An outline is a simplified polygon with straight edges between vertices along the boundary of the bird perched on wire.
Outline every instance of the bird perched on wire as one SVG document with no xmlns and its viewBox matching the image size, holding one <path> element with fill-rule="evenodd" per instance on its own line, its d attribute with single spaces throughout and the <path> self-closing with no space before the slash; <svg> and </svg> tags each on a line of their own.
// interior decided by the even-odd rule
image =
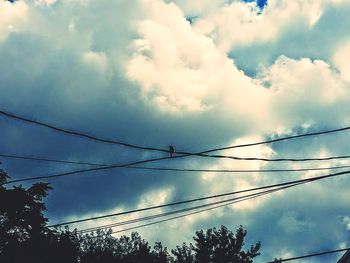
<svg viewBox="0 0 350 263">
<path fill-rule="evenodd" d="M 169 151 L 170 157 L 172 157 L 174 153 L 174 151 L 175 151 L 173 146 L 171 144 L 169 147 Z"/>
</svg>

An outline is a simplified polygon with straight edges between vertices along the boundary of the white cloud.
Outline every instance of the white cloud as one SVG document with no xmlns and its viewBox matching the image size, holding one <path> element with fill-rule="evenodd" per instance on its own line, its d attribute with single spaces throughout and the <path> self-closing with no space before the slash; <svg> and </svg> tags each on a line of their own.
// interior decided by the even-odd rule
<svg viewBox="0 0 350 263">
<path fill-rule="evenodd" d="M 226 54 L 219 51 L 210 38 L 194 32 L 190 24 L 186 21 L 182 12 L 173 4 L 165 4 L 159 0 L 145 1 L 148 19 L 140 22 L 138 29 L 140 36 L 132 45 L 133 55 L 126 66 L 128 77 L 139 84 L 145 100 L 151 102 L 160 110 L 166 112 L 202 112 L 215 108 L 232 107 L 232 112 L 238 115 L 244 113 L 251 117 L 257 110 L 264 111 L 264 90 L 257 86 L 242 72 L 237 69 L 232 60 L 228 58 Z M 247 103 L 248 100 L 254 102 L 256 108 L 252 109 Z"/>
<path fill-rule="evenodd" d="M 240 1 L 233 1 L 232 3 L 223 5 L 221 8 L 217 8 L 207 15 L 204 15 L 195 25 L 196 32 L 210 36 L 222 51 L 227 52 L 234 47 L 241 45 L 250 45 L 255 42 L 271 42 L 277 39 L 279 35 L 292 28 L 299 28 L 306 31 L 312 28 L 318 22 L 326 8 L 333 4 L 341 4 L 344 2 L 336 1 L 326 1 L 313 0 L 309 1 L 301 0 L 296 1 L 278 0 L 270 0 L 260 15 L 257 15 L 260 11 L 255 3 L 248 4 Z"/>
<path fill-rule="evenodd" d="M 58 1 L 59 0 L 35 0 L 34 4 L 40 6 L 47 7 L 52 5 Z"/>
<path fill-rule="evenodd" d="M 186 0 L 175 0 L 171 1 L 169 0 L 164 1 L 167 2 L 172 2 L 174 3 L 181 8 L 186 15 L 191 15 L 189 16 L 197 15 L 201 15 L 212 12 L 225 3 L 225 0 L 194 0 L 190 1 Z"/>
<path fill-rule="evenodd" d="M 203 149 L 216 145 L 233 144 L 264 139 L 263 134 L 285 135 L 310 128 L 336 126 L 349 122 L 349 45 L 347 31 L 335 31 L 338 25 L 322 19 L 334 7 L 338 12 L 347 1 L 271 1 L 260 16 L 253 5 L 239 2 L 223 5 L 221 1 L 178 1 L 168 4 L 158 0 L 136 1 L 109 1 L 105 2 L 66 0 L 55 4 L 51 1 L 45 1 L 51 8 L 34 5 L 34 1 L 0 2 L 0 42 L 1 62 L 0 81 L 7 84 L 1 87 L 1 103 L 21 112 L 26 112 L 47 120 L 61 120 L 65 126 L 145 145 L 165 146 L 169 141 L 181 149 Z M 253 236 L 264 238 L 269 227 L 269 238 L 263 246 L 272 248 L 268 255 L 278 251 L 292 253 L 296 235 L 283 245 L 278 234 L 283 229 L 290 233 L 312 232 L 310 221 L 317 222 L 320 227 L 327 226 L 323 214 L 331 210 L 328 218 L 334 222 L 334 217 L 344 218 L 341 214 L 347 206 L 348 195 L 343 181 L 334 180 L 328 184 L 310 185 L 306 192 L 288 191 L 253 201 L 155 226 L 141 230 L 146 236 L 173 244 L 191 239 L 194 230 L 226 223 L 230 228 L 244 223 Z M 183 174 L 165 178 L 160 172 L 156 180 L 141 176 L 137 181 L 122 169 L 119 176 L 110 176 L 94 181 L 76 179 L 76 183 L 57 183 L 52 199 L 61 206 L 50 205 L 50 209 L 62 209 L 62 213 L 76 213 L 73 219 L 169 202 L 174 198 L 178 200 L 310 176 L 317 173 L 297 174 Z M 228 155 L 268 157 L 305 156 L 315 157 L 349 153 L 348 134 L 338 134 L 333 137 L 227 151 Z M 62 158 L 73 156 L 72 160 L 89 157 L 95 161 L 105 161 L 105 155 L 115 162 L 115 148 L 109 150 L 104 146 L 83 146 L 83 141 L 47 144 L 44 136 L 38 140 L 29 140 L 26 134 L 12 128 L 4 132 L 10 134 L 2 145 L 13 151 L 13 144 L 20 149 L 37 150 L 43 149 L 42 153 L 61 154 Z M 175 164 L 181 167 L 201 168 L 256 169 L 268 167 L 293 168 L 326 166 L 332 163 L 285 164 L 268 164 L 260 162 L 238 162 L 189 159 Z M 231 48 L 238 46 L 250 47 L 256 51 L 243 59 L 249 60 L 256 55 L 259 64 L 261 54 L 271 56 L 271 64 L 264 64 L 258 68 L 256 75 L 247 75 L 227 53 Z M 65 209 L 72 204 L 63 201 L 72 192 L 91 213 Z M 349 220 L 345 219 L 343 226 L 334 225 L 335 233 L 327 232 L 327 239 L 337 242 L 344 236 L 338 234 Z M 118 152 L 118 163 L 145 156 L 123 151 Z M 294 40 L 275 48 L 276 41 L 292 32 Z M 189 14 L 198 14 L 197 22 L 191 25 L 184 17 Z M 268 48 L 258 48 L 257 43 L 272 43 Z M 13 31 L 17 31 L 16 39 L 6 37 Z M 128 184 L 133 186 L 133 192 L 124 190 Z M 120 219 L 112 218 L 101 223 L 111 223 Z M 287 214 L 291 206 L 296 214 Z M 321 21 L 328 26 L 317 28 Z M 312 43 L 307 38 L 312 30 Z M 304 235 L 307 240 L 312 241 L 312 236 Z M 32 145 L 23 148 L 22 142 Z M 300 50 L 304 52 L 301 56 L 295 54 Z M 91 222 L 85 226 L 93 226 L 97 222 Z M 334 33 L 334 38 L 324 37 Z M 136 218 L 135 214 L 124 219 Z M 313 202 L 316 196 L 321 202 Z M 328 52 L 333 56 L 330 63 Z M 292 249 L 283 251 L 288 245 Z M 333 11 L 331 18 L 337 17 Z M 57 139 L 49 137 L 50 142 Z M 331 41 L 324 44 L 324 39 Z"/>
<path fill-rule="evenodd" d="M 346 229 L 349 230 L 350 230 L 350 217 L 348 216 L 347 216 L 343 218 L 343 222 L 346 226 Z"/>
<path fill-rule="evenodd" d="M 283 126 L 307 123 L 314 123 L 335 120 L 335 119 L 342 120 L 345 116 L 342 108 L 338 111 L 334 110 L 330 111 L 330 107 L 336 109 L 346 105 L 347 98 L 349 98 L 349 89 L 337 72 L 334 71 L 326 62 L 319 60 L 311 60 L 307 58 L 303 58 L 299 60 L 292 59 L 282 56 L 277 59 L 275 63 L 264 72 L 260 78 L 261 83 L 267 87 L 271 95 L 270 110 L 272 118 L 277 118 L 274 127 L 281 125 Z"/>
<path fill-rule="evenodd" d="M 340 46 L 338 48 L 336 52 L 333 57 L 333 62 L 340 72 L 341 77 L 342 77 L 345 81 L 350 82 L 350 41 L 348 40 L 347 42 Z"/>
<path fill-rule="evenodd" d="M 13 3 L 12 3 L 8 1 L 0 1 L 0 44 L 11 32 L 15 32 L 18 31 L 22 23 L 26 21 L 28 10 L 28 6 L 25 2 L 21 1 L 17 1 Z"/>
<path fill-rule="evenodd" d="M 103 74 L 104 72 L 105 74 L 108 69 L 107 58 L 104 52 L 98 52 L 88 51 L 83 54 L 83 60 L 92 67 Z"/>
<path fill-rule="evenodd" d="M 280 56 L 271 67 L 262 68 L 256 79 L 247 77 L 222 50 L 219 43 L 215 44 L 212 40 L 216 38 L 211 35 L 206 36 L 201 32 L 194 30 L 186 20 L 181 10 L 173 4 L 167 4 L 155 0 L 144 1 L 146 19 L 140 22 L 138 29 L 140 37 L 134 41 L 131 49 L 133 53 L 126 65 L 128 77 L 138 83 L 144 100 L 163 112 L 183 114 L 222 110 L 225 114 L 230 113 L 232 118 L 239 118 L 242 125 L 248 118 L 252 129 L 258 127 L 258 133 L 271 131 L 267 128 L 272 126 L 274 130 L 292 127 L 296 124 L 301 125 L 313 123 L 325 118 L 332 119 L 340 112 L 329 112 L 326 107 L 345 103 L 349 93 L 345 83 L 336 71 L 326 62 L 322 60 L 312 60 L 308 58 L 296 59 Z M 269 9 L 262 15 L 257 15 L 253 5 L 236 2 L 222 7 L 231 12 L 246 12 L 245 16 L 250 21 L 250 16 L 257 21 L 264 20 L 263 25 L 276 31 L 280 27 L 274 27 L 275 20 L 274 16 L 294 18 L 293 13 L 301 9 L 309 12 L 313 5 L 318 6 L 316 2 L 311 1 L 304 4 L 298 2 L 293 4 L 272 2 Z M 233 34 L 239 36 L 251 33 L 254 39 L 257 33 L 264 37 L 269 36 L 269 32 L 247 22 L 246 30 L 241 24 L 236 24 L 245 34 Z M 233 35 L 226 33 L 221 36 L 227 40 Z M 225 25 L 219 25 L 220 30 L 225 30 Z M 320 1 L 320 5 L 325 9 L 326 4 Z M 232 15 L 232 19 L 236 19 L 237 15 Z M 290 12 L 286 17 L 283 12 Z M 284 22 L 290 26 L 289 20 Z M 248 40 L 242 40 L 246 45 Z M 305 17 L 311 16 L 308 12 Z M 320 110 L 325 113 L 320 115 Z M 277 33 L 273 32 L 271 36 Z"/>
<path fill-rule="evenodd" d="M 137 207 L 140 208 L 144 207 L 151 206 L 161 205 L 166 203 L 170 201 L 173 190 L 174 189 L 168 188 L 163 188 L 161 189 L 153 190 L 149 192 L 144 193 L 140 198 L 139 203 Z"/>
</svg>

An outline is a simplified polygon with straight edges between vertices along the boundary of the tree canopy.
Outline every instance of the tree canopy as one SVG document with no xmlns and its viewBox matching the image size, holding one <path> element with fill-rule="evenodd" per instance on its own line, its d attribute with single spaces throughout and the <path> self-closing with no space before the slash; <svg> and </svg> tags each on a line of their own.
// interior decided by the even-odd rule
<svg viewBox="0 0 350 263">
<path fill-rule="evenodd" d="M 234 233 L 223 225 L 218 229 L 212 228 L 205 231 L 201 230 L 196 232 L 193 238 L 194 242 L 188 245 L 184 243 L 169 252 L 167 248 L 163 246 L 161 242 L 157 242 L 152 246 L 137 233 L 133 233 L 129 236 L 114 237 L 111 230 L 105 231 L 100 230 L 82 235 L 75 230 L 63 229 L 51 229 L 47 227 L 48 219 L 44 217 L 45 206 L 44 199 L 52 188 L 46 183 L 37 183 L 26 189 L 21 186 L 16 186 L 9 189 L 3 186 L 9 177 L 4 171 L 0 169 L 0 262 L 7 263 L 27 262 L 44 263 L 50 262 L 81 263 L 134 263 L 138 262 L 153 263 L 230 263 L 250 263 L 259 254 L 260 242 L 253 245 L 248 249 L 244 250 L 244 239 L 247 233 L 241 225 Z"/>
</svg>

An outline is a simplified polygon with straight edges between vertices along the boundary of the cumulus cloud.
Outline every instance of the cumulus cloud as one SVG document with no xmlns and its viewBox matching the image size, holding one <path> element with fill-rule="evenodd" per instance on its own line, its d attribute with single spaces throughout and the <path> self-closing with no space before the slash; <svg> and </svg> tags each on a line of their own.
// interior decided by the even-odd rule
<svg viewBox="0 0 350 263">
<path fill-rule="evenodd" d="M 35 3 L 35 5 L 44 6 L 45 8 L 45 6 L 47 7 L 57 2 L 57 0 L 36 0 Z"/>
<path fill-rule="evenodd" d="M 270 1 L 262 11 L 255 4 L 238 1 L 163 1 L 157 0 L 96 2 L 87 0 L 29 1 L 0 2 L 0 57 L 1 105 L 11 111 L 89 133 L 134 143 L 165 148 L 170 144 L 177 150 L 204 150 L 212 147 L 260 140 L 264 138 L 338 127 L 349 123 L 349 76 L 348 1 Z M 347 234 L 350 216 L 347 212 L 349 195 L 344 181 L 336 179 L 318 183 L 233 206 L 140 230 L 146 237 L 173 245 L 190 240 L 195 230 L 225 224 L 232 228 L 245 224 L 254 241 L 262 240 L 265 260 L 280 256 L 296 255 L 302 252 L 296 245 L 303 241 L 305 252 L 324 241 L 331 247 L 348 242 Z M 147 171 L 121 169 L 68 178 L 52 182 L 55 188 L 48 200 L 49 215 L 52 220 L 59 221 L 146 206 L 311 176 L 320 175 L 316 172 L 304 174 L 244 174 L 158 173 Z M 0 118 L 3 135 L 0 142 L 3 151 L 57 158 L 98 162 L 121 163 L 158 156 L 156 153 L 146 153 L 89 142 L 81 139 L 53 134 L 46 130 L 19 124 Z M 350 145 L 347 133 L 332 136 L 226 151 L 227 155 L 274 158 L 285 157 L 311 157 L 347 154 Z M 226 160 L 193 159 L 172 160 L 158 164 L 191 168 L 240 169 L 323 167 L 329 165 L 348 164 L 347 160 L 318 163 L 298 163 L 234 162 Z M 79 167 L 23 163 L 1 160 L 14 178 L 55 173 Z M 192 24 L 185 17 L 196 16 Z M 315 229 L 323 229 L 324 233 L 315 234 Z"/>
<path fill-rule="evenodd" d="M 346 118 L 344 110 L 347 108 L 347 101 L 349 97 L 349 88 L 338 73 L 328 64 L 324 61 L 318 60 L 313 61 L 307 58 L 296 60 L 281 56 L 276 61 L 271 67 L 267 68 L 260 78 L 261 83 L 270 91 L 271 99 L 270 103 L 271 109 L 270 109 L 272 120 L 275 116 L 278 123 L 271 126 L 287 125 L 293 123 L 304 124 L 311 124 L 321 122 L 329 122 L 337 120 L 341 123 Z"/>
<path fill-rule="evenodd" d="M 206 14 L 211 12 L 224 4 L 225 4 L 225 0 L 195 0 L 191 1 L 181 0 L 175 0 L 173 1 L 164 1 L 167 2 L 172 2 L 174 3 L 181 8 L 181 9 L 186 15 L 193 16 Z"/>
<path fill-rule="evenodd" d="M 334 63 L 337 68 L 340 72 L 341 77 L 345 80 L 345 81 L 350 82 L 350 67 L 349 63 L 350 59 L 350 42 L 348 39 L 348 41 L 339 47 L 334 55 L 333 60 Z"/>
<path fill-rule="evenodd" d="M 196 32 L 210 36 L 221 50 L 228 51 L 236 46 L 245 45 L 250 45 L 255 42 L 267 42 L 276 41 L 284 31 L 294 27 L 301 27 L 307 30 L 311 29 L 320 19 L 325 9 L 330 5 L 341 5 L 345 1 L 287 1 L 271 0 L 261 13 L 260 9 L 254 2 L 248 4 L 241 1 L 233 1 L 218 8 L 209 14 L 202 17 L 195 25 Z"/>
<path fill-rule="evenodd" d="M 21 1 L 17 1 L 13 3 L 9 1 L 1 1 L 0 4 L 0 42 L 4 41 L 7 36 L 11 33 L 20 30 L 21 25 L 26 21 L 28 10 L 28 6 L 25 2 Z"/>
<path fill-rule="evenodd" d="M 210 38 L 194 32 L 191 26 L 180 9 L 173 4 L 166 4 L 160 1 L 145 1 L 145 8 L 148 19 L 141 21 L 138 27 L 140 38 L 135 41 L 132 46 L 133 55 L 127 63 L 127 74 L 130 79 L 135 81 L 140 85 L 144 100 L 156 106 L 160 111 L 173 113 L 202 112 L 221 109 L 228 110 L 234 115 L 239 116 L 244 113 L 253 123 L 256 116 L 255 111 L 263 112 L 266 93 L 261 87 L 257 87 L 242 71 L 238 70 L 233 61 L 217 48 Z M 255 108 L 250 107 L 247 102 L 255 103 Z"/>
</svg>

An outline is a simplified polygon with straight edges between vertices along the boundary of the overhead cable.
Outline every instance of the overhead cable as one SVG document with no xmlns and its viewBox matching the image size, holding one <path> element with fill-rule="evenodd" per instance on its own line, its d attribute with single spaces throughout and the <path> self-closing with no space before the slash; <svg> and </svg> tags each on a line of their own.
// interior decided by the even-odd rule
<svg viewBox="0 0 350 263">
<path fill-rule="evenodd" d="M 294 172 L 313 171 L 328 170 L 337 169 L 350 168 L 350 165 L 343 165 L 339 166 L 319 167 L 302 168 L 288 169 L 200 169 L 164 167 L 135 166 L 131 166 L 121 167 L 120 168 L 136 169 L 147 170 L 165 171 L 186 172 L 203 172 L 226 173 L 241 173 L 274 172 Z M 63 160 L 43 158 L 44 157 L 36 157 L 19 155 L 7 154 L 0 154 L 0 157 L 18 159 L 37 161 L 52 162 L 70 164 L 86 165 L 97 166 L 110 166 L 113 164 L 102 163 L 98 163 L 75 161 Z"/>
<path fill-rule="evenodd" d="M 206 200 L 221 197 L 237 194 L 253 191 L 256 191 L 266 189 L 273 188 L 295 184 L 303 183 L 307 183 L 333 177 L 349 174 L 350 170 L 314 177 L 309 178 L 290 181 L 269 185 L 263 186 L 242 190 L 208 196 L 192 199 L 181 201 L 160 205 L 142 208 L 116 213 L 87 218 L 75 220 L 57 224 L 51 225 L 48 227 L 56 227 L 66 225 L 83 222 L 111 217 L 123 215 L 130 214 L 138 212 L 161 208 L 193 202 Z"/>
<path fill-rule="evenodd" d="M 233 170 L 225 169 L 227 170 L 213 169 L 192 169 L 170 168 L 153 167 L 149 167 L 135 166 L 141 164 L 163 160 L 174 158 L 177 157 L 165 157 L 155 158 L 138 161 L 122 164 L 117 164 L 113 165 L 83 162 L 79 162 L 59 160 L 34 157 L 17 156 L 13 155 L 0 154 L 0 156 L 7 158 L 12 158 L 33 160 L 63 163 L 76 164 L 81 164 L 99 166 L 95 168 L 91 168 L 75 170 L 51 175 L 29 177 L 7 181 L 2 185 L 22 182 L 35 180 L 50 179 L 69 176 L 91 172 L 119 168 L 121 168 L 151 170 L 175 171 L 202 172 L 243 172 L 285 172 L 308 171 L 312 171 L 332 169 L 348 168 L 350 166 L 338 166 L 331 167 L 311 168 L 289 169 L 273 169 L 237 170 Z M 334 156 L 330 157 L 318 158 L 310 159 L 299 159 L 299 161 L 314 160 L 326 160 L 341 159 L 350 158 L 350 156 Z M 283 159 L 285 161 L 287 160 L 295 162 L 298 159 Z M 282 161 L 282 159 L 271 159 L 270 161 Z M 252 158 L 248 158 L 244 159 L 251 162 Z M 267 160 L 261 158 L 258 160 L 263 160 L 265 161 Z M 253 158 L 256 160 L 259 158 Z"/>
<path fill-rule="evenodd" d="M 108 166 L 99 167 L 76 170 L 71 171 L 67 172 L 59 173 L 51 175 L 33 177 L 29 177 L 18 179 L 10 180 L 0 185 L 3 185 L 21 182 L 30 181 L 35 180 L 50 179 L 61 177 L 70 176 L 89 172 L 106 170 L 125 167 L 135 165 L 151 162 L 162 160 L 170 159 L 172 157 L 166 157 L 154 158 L 150 159 L 132 162 L 124 164 L 119 164 Z"/>
<path fill-rule="evenodd" d="M 282 259 L 277 259 L 273 261 L 265 262 L 268 263 L 276 263 L 290 261 L 301 259 L 309 258 L 312 257 L 321 256 L 329 254 L 337 253 L 350 250 L 350 247 L 348 247 L 346 248 L 338 249 L 334 250 L 330 250 L 321 252 L 304 255 L 295 257 L 288 258 Z"/>
<path fill-rule="evenodd" d="M 349 159 L 350 155 L 329 156 L 325 157 L 305 158 L 271 158 L 249 157 L 242 157 L 222 155 L 202 155 L 206 157 L 223 158 L 244 161 L 255 161 L 278 162 L 282 162 L 287 161 L 294 162 L 317 161 L 333 160 L 340 159 Z M 85 165 L 98 166 L 102 166 L 106 167 L 110 166 L 114 166 L 114 164 L 98 163 L 84 162 L 64 160 L 52 159 L 40 157 L 27 156 L 10 154 L 0 154 L 0 157 L 6 158 L 19 159 L 35 161 L 54 162 L 58 163 L 75 164 Z"/>
<path fill-rule="evenodd" d="M 169 153 L 169 149 L 164 149 L 152 147 L 141 146 L 120 141 L 102 138 L 84 133 L 72 130 L 59 127 L 58 126 L 35 120 L 14 114 L 4 110 L 0 110 L 0 114 L 7 117 L 29 123 L 45 127 L 56 131 L 61 132 L 68 134 L 86 138 L 88 139 L 105 143 L 114 144 L 120 145 L 132 148 L 144 150 L 148 150 Z M 205 154 L 212 152 L 237 148 L 248 147 L 277 142 L 305 137 L 315 136 L 322 135 L 350 130 L 350 126 L 346 126 L 340 128 L 322 131 L 317 132 L 313 132 L 296 135 L 289 136 L 257 142 L 242 144 L 240 144 L 229 146 L 211 149 L 195 153 L 188 152 L 184 151 L 174 151 L 174 154 L 178 154 L 182 157 L 191 155 L 206 156 Z"/>
<path fill-rule="evenodd" d="M 72 130 L 59 127 L 55 125 L 49 124 L 42 121 L 38 121 L 5 111 L 1 110 L 0 114 L 7 117 L 28 123 L 41 126 L 47 128 L 60 132 L 80 137 L 83 137 L 92 140 L 96 141 L 110 144 L 114 144 L 123 146 L 137 149 L 164 152 L 168 152 L 168 150 L 166 149 L 155 148 L 136 145 L 120 141 L 102 138 L 92 135 L 87 134 L 85 133 Z"/>
<path fill-rule="evenodd" d="M 186 216 L 202 212 L 229 205 L 237 202 L 246 200 L 278 191 L 297 185 L 298 184 L 292 184 L 294 185 L 285 186 L 270 190 L 267 190 L 256 193 L 246 195 L 228 199 L 218 201 L 204 204 L 190 207 L 171 211 L 152 215 L 138 218 L 109 224 L 83 229 L 78 230 L 78 233 L 84 233 L 114 227 L 131 224 L 139 222 L 146 221 L 163 217 L 175 214 L 182 213 L 194 210 L 197 210 L 203 208 L 210 207 L 212 208 L 200 210 L 193 213 L 187 213 L 181 216 Z M 218 204 L 222 204 L 218 206 Z"/>
</svg>

